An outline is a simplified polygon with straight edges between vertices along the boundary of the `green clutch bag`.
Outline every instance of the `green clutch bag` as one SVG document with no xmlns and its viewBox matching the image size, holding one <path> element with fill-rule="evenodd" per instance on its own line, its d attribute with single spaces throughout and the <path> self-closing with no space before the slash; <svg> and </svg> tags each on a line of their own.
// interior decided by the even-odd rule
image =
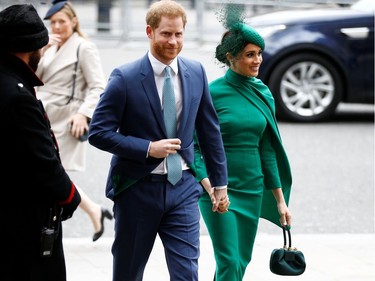
<svg viewBox="0 0 375 281">
<path fill-rule="evenodd" d="M 282 248 L 274 249 L 271 254 L 270 261 L 270 269 L 272 273 L 279 275 L 290 276 L 294 276 L 303 274 L 306 268 L 306 264 L 304 254 L 300 251 L 292 247 L 291 237 L 290 226 L 282 226 L 283 231 L 284 245 Z M 288 239 L 289 245 L 287 245 L 286 239 L 286 233 L 288 233 Z"/>
</svg>

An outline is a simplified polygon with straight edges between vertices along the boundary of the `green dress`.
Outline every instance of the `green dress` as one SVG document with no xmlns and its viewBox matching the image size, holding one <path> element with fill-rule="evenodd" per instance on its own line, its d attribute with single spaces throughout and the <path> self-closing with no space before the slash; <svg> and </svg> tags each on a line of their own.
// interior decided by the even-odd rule
<svg viewBox="0 0 375 281">
<path fill-rule="evenodd" d="M 221 132 L 227 158 L 228 174 L 228 195 L 231 201 L 229 212 L 222 214 L 212 212 L 212 204 L 207 193 L 202 196 L 199 202 L 201 213 L 212 241 L 216 262 L 216 281 L 231 281 L 242 280 L 247 266 L 251 260 L 253 247 L 260 216 L 278 225 L 280 216 L 279 216 L 275 199 L 270 189 L 281 187 L 288 205 L 291 183 L 291 174 L 288 159 L 282 145 L 276 121 L 273 97 L 268 88 L 261 80 L 253 77 L 246 77 L 238 74 L 229 69 L 224 76 L 210 83 L 210 89 L 214 105 L 218 114 Z M 207 176 L 203 158 L 198 148 L 196 148 L 195 163 L 197 181 Z"/>
</svg>

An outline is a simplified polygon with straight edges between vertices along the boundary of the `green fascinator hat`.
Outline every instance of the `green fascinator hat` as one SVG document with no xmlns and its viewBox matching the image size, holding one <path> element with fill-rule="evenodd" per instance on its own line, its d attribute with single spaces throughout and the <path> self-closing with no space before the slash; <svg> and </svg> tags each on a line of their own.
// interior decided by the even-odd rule
<svg viewBox="0 0 375 281">
<path fill-rule="evenodd" d="M 243 7 L 243 5 L 227 4 L 221 9 L 216 13 L 217 18 L 223 25 L 227 30 L 223 35 L 220 44 L 216 48 L 215 56 L 217 60 L 229 66 L 229 62 L 226 57 L 226 54 L 229 53 L 233 56 L 237 56 L 249 43 L 253 44 L 259 47 L 264 51 L 265 45 L 263 37 L 253 28 L 244 22 L 245 17 Z"/>
<path fill-rule="evenodd" d="M 237 32 L 239 32 L 247 43 L 251 43 L 255 45 L 260 47 L 263 51 L 265 47 L 265 43 L 263 38 L 255 29 L 248 25 L 244 23 L 237 23 L 232 27 L 232 31 Z"/>
</svg>

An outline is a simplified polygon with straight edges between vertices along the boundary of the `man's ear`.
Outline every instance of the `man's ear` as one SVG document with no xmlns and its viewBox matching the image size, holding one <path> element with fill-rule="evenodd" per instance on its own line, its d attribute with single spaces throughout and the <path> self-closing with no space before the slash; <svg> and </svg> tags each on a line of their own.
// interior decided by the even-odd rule
<svg viewBox="0 0 375 281">
<path fill-rule="evenodd" d="M 148 38 L 151 39 L 152 37 L 153 30 L 152 29 L 150 25 L 147 25 L 146 28 L 146 33 Z"/>
</svg>

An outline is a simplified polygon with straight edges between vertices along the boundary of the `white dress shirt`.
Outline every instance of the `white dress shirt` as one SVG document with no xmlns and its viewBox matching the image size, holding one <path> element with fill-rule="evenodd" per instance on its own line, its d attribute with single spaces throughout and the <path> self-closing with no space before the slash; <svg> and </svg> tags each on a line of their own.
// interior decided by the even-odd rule
<svg viewBox="0 0 375 281">
<path fill-rule="evenodd" d="M 182 97 L 181 82 L 178 75 L 178 69 L 177 58 L 169 65 L 171 68 L 171 76 L 173 80 L 175 97 L 176 106 L 177 122 L 177 128 L 179 127 L 180 121 L 180 117 L 182 109 Z M 148 57 L 150 61 L 153 71 L 161 105 L 163 108 L 162 101 L 163 87 L 165 76 L 165 69 L 166 65 L 157 60 L 149 50 Z M 166 159 L 151 173 L 156 174 L 166 174 L 167 172 Z M 184 159 L 181 156 L 181 162 L 183 170 L 189 169 Z"/>
</svg>

